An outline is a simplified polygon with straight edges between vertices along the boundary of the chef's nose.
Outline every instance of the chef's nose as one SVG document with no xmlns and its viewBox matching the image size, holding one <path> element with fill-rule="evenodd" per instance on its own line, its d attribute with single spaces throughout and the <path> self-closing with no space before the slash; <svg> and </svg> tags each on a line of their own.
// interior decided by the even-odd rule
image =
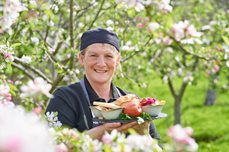
<svg viewBox="0 0 229 152">
<path fill-rule="evenodd" d="M 97 58 L 97 64 L 101 65 L 105 65 L 105 58 L 101 56 Z"/>
</svg>

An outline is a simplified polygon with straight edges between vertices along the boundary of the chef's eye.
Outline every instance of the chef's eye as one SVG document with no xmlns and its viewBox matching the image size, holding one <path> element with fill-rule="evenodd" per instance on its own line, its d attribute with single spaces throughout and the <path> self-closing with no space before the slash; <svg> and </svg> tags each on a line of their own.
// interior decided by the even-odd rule
<svg viewBox="0 0 229 152">
<path fill-rule="evenodd" d="M 95 54 L 91 54 L 90 57 L 96 57 L 96 55 Z"/>
<path fill-rule="evenodd" d="M 112 55 L 108 55 L 105 57 L 112 58 L 114 57 Z"/>
</svg>

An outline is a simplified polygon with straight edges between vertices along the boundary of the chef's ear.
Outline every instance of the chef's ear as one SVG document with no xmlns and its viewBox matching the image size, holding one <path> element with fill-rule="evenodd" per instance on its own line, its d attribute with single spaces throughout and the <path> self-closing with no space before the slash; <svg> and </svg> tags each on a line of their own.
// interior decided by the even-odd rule
<svg viewBox="0 0 229 152">
<path fill-rule="evenodd" d="M 116 67 L 118 67 L 119 66 L 121 61 L 121 56 L 119 52 L 116 59 L 116 64 L 117 62 Z"/>
<path fill-rule="evenodd" d="M 78 55 L 78 59 L 80 63 L 80 65 L 84 66 L 82 65 L 84 65 L 85 51 L 86 50 L 84 50 L 80 51 L 80 53 Z"/>
</svg>

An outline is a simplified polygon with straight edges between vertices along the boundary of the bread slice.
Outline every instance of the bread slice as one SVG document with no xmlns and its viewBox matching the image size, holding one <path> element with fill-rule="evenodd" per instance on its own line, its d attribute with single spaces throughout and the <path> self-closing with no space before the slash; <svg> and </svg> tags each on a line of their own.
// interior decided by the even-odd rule
<svg viewBox="0 0 229 152">
<path fill-rule="evenodd" d="M 121 108 L 120 106 L 116 105 L 113 103 L 97 102 L 93 102 L 93 106 L 94 105 L 102 107 L 114 109 Z"/>
<path fill-rule="evenodd" d="M 122 107 L 125 103 L 132 102 L 139 102 L 139 99 L 136 95 L 132 94 L 127 94 L 127 95 L 119 97 L 116 101 L 113 102 L 114 104 Z"/>
</svg>

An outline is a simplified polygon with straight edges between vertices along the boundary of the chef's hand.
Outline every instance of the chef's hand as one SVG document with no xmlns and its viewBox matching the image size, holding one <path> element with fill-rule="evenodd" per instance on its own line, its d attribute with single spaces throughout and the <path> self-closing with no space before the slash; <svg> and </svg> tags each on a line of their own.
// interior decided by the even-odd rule
<svg viewBox="0 0 229 152">
<path fill-rule="evenodd" d="M 132 128 L 138 125 L 137 122 L 133 121 L 135 122 L 133 122 L 122 124 L 120 122 L 110 123 L 106 123 L 102 125 L 96 127 L 89 130 L 88 129 L 88 133 L 92 138 L 100 140 L 104 134 L 106 132 L 110 132 L 115 129 L 120 132 L 128 132 L 126 131 L 130 128 Z"/>
<path fill-rule="evenodd" d="M 150 121 L 144 121 L 146 122 L 133 126 L 133 128 L 137 133 L 141 135 L 145 135 L 149 134 L 149 129 Z"/>
</svg>

